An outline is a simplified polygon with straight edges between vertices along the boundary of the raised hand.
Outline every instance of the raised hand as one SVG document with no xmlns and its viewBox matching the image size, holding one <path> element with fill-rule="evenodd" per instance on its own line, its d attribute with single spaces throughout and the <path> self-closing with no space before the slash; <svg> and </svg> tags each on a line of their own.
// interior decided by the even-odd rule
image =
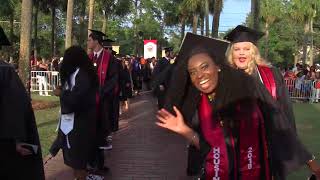
<svg viewBox="0 0 320 180">
<path fill-rule="evenodd" d="M 190 128 L 185 124 L 184 119 L 180 111 L 174 106 L 173 108 L 176 114 L 176 116 L 175 116 L 166 110 L 164 109 L 159 110 L 157 115 L 157 119 L 160 121 L 155 123 L 162 128 L 165 128 L 182 135 L 184 135 Z"/>
</svg>

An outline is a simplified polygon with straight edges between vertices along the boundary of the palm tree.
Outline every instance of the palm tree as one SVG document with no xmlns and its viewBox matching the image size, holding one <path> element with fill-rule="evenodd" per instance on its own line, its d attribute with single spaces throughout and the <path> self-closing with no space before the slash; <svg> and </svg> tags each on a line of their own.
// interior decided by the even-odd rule
<svg viewBox="0 0 320 180">
<path fill-rule="evenodd" d="M 32 23 L 31 25 L 32 19 L 32 14 L 33 0 L 22 0 L 21 17 L 21 28 L 20 43 L 20 47 L 19 68 L 19 74 L 21 79 L 25 86 L 29 88 L 28 85 L 30 74 L 30 59 L 31 47 L 31 43 Z"/>
<path fill-rule="evenodd" d="M 103 25 L 101 31 L 105 33 L 107 33 L 107 27 L 108 19 L 111 17 L 123 17 L 131 12 L 129 11 L 132 4 L 132 1 L 130 0 L 120 0 L 116 1 L 112 0 L 98 0 L 97 2 L 98 8 L 99 6 L 98 10 L 103 13 Z"/>
<path fill-rule="evenodd" d="M 73 12 L 74 0 L 68 0 L 67 9 L 67 13 L 66 30 L 66 36 L 65 47 L 66 49 L 70 47 L 72 44 L 72 28 Z"/>
<path fill-rule="evenodd" d="M 219 27 L 220 17 L 223 7 L 223 0 L 215 0 L 214 3 L 213 15 L 212 30 L 212 37 L 213 37 L 217 38 L 218 36 L 218 31 Z"/>
<path fill-rule="evenodd" d="M 253 19 L 253 29 L 259 30 L 259 15 L 260 11 L 259 13 L 260 9 L 260 0 L 251 0 L 251 12 Z"/>
<path fill-rule="evenodd" d="M 307 4 L 304 0 L 292 0 L 289 2 L 291 5 L 291 11 L 290 13 L 292 18 L 298 22 L 304 24 L 304 32 L 303 51 L 303 63 L 306 63 L 307 57 L 307 52 L 308 40 L 312 31 L 312 23 L 314 19 L 316 14 L 316 10 L 320 8 L 320 4 L 319 0 L 309 0 Z M 313 59 L 311 59 L 309 63 L 313 63 Z"/>
<path fill-rule="evenodd" d="M 47 11 L 50 11 L 51 15 L 51 55 L 52 57 L 56 56 L 57 52 L 56 41 L 56 32 L 55 34 L 56 26 L 56 12 L 57 8 L 61 7 L 62 6 L 66 6 L 66 4 L 64 0 L 42 0 L 45 6 L 46 4 L 47 6 Z"/>
<path fill-rule="evenodd" d="M 37 53 L 38 47 L 37 48 L 38 35 L 37 37 L 38 31 L 38 15 L 40 3 L 39 0 L 35 0 L 34 3 L 34 8 L 33 19 L 34 17 L 33 22 L 34 25 L 33 30 L 34 33 L 33 38 L 33 46 L 34 54 L 33 54 L 35 59 L 37 59 L 38 51 Z"/>
<path fill-rule="evenodd" d="M 265 56 L 266 60 L 268 58 L 269 42 L 269 28 L 276 20 L 282 16 L 283 12 L 283 5 L 281 0 L 262 0 L 261 3 L 261 13 L 260 15 L 262 19 L 265 23 Z"/>
<path fill-rule="evenodd" d="M 88 30 L 86 30 L 86 23 L 85 19 L 87 14 L 86 15 L 87 2 L 85 1 L 80 1 L 78 5 L 80 10 L 79 15 L 80 13 L 79 20 L 79 25 L 80 29 L 79 38 L 79 44 L 83 46 L 84 47 L 86 47 L 86 43 L 88 32 Z"/>
<path fill-rule="evenodd" d="M 196 34 L 197 32 L 199 16 L 202 10 L 203 13 L 203 10 L 204 4 L 203 0 L 184 0 L 182 3 L 183 9 L 191 14 L 192 14 L 193 18 L 192 17 L 193 21 L 192 25 L 193 29 L 192 32 Z"/>
<path fill-rule="evenodd" d="M 209 0 L 205 0 L 205 8 L 204 12 L 205 20 L 205 36 L 209 36 L 209 4 L 210 4 Z"/>
<path fill-rule="evenodd" d="M 89 29 L 93 29 L 94 12 L 95 0 L 89 0 L 89 15 L 88 28 Z M 88 36 L 90 33 L 90 31 L 88 30 Z"/>
</svg>

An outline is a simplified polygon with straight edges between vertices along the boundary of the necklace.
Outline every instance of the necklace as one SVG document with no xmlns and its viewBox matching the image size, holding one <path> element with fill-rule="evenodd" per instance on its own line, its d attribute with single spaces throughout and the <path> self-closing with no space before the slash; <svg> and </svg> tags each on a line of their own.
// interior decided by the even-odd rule
<svg viewBox="0 0 320 180">
<path fill-rule="evenodd" d="M 210 103 L 211 102 L 214 100 L 214 96 L 212 95 L 207 95 L 209 99 Z"/>
</svg>

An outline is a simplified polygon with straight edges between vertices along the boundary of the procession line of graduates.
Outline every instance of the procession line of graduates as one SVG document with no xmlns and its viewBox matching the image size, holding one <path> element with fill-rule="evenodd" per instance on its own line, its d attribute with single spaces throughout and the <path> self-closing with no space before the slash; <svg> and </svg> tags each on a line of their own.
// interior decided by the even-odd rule
<svg viewBox="0 0 320 180">
<path fill-rule="evenodd" d="M 299 140 L 296 130 L 292 106 L 282 77 L 278 70 L 262 59 L 255 44 L 264 34 L 243 26 L 238 26 L 225 37 L 228 41 L 213 39 L 188 33 L 185 38 L 180 50 L 176 66 L 173 71 L 169 87 L 167 90 L 164 108 L 160 109 L 157 115 L 159 126 L 173 131 L 185 137 L 196 149 L 190 158 L 197 158 L 199 164 L 193 164 L 193 168 L 198 169 L 197 173 L 201 179 L 207 180 L 211 179 L 230 180 L 242 179 L 247 180 L 284 180 L 288 174 L 303 165 L 308 165 L 315 177 L 320 178 L 320 168 L 314 157 Z M 228 62 L 225 56 L 227 51 Z"/>
</svg>

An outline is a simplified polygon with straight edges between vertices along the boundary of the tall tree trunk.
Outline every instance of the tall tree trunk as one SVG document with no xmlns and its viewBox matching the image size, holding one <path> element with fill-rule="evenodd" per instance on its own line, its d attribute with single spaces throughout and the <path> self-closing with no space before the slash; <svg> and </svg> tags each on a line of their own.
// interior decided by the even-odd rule
<svg viewBox="0 0 320 180">
<path fill-rule="evenodd" d="M 269 24 L 267 21 L 265 24 L 265 56 L 264 54 L 265 59 L 268 59 L 269 47 Z"/>
<path fill-rule="evenodd" d="M 215 0 L 214 9 L 213 25 L 212 33 L 212 37 L 217 38 L 218 38 L 219 27 L 220 17 L 221 12 L 222 8 L 222 0 Z"/>
<path fill-rule="evenodd" d="M 181 17 L 181 37 L 180 38 L 182 43 L 183 38 L 184 40 L 185 32 L 185 20 L 186 22 L 185 17 Z"/>
<path fill-rule="evenodd" d="M 260 0 L 251 0 L 251 12 L 253 19 L 253 29 L 258 30 L 259 30 L 259 21 L 260 5 Z"/>
<path fill-rule="evenodd" d="M 310 25 L 308 21 L 306 21 L 304 27 L 304 34 L 303 49 L 303 54 L 302 58 L 303 64 L 305 64 L 307 60 L 307 51 L 308 41 L 308 37 L 310 30 Z"/>
<path fill-rule="evenodd" d="M 108 15 L 106 11 L 104 11 L 103 20 L 102 32 L 107 33 L 107 27 L 108 19 Z"/>
<path fill-rule="evenodd" d="M 34 33 L 33 42 L 34 58 L 37 59 L 38 55 L 38 50 L 37 46 L 38 38 L 37 36 L 38 32 L 38 19 L 39 5 L 39 1 L 35 1 L 34 8 L 34 14 L 33 19 L 34 17 L 34 30 L 33 28 Z"/>
<path fill-rule="evenodd" d="M 313 34 L 313 18 L 311 18 L 310 21 L 310 34 L 311 40 L 310 53 L 309 51 L 310 57 L 310 66 L 313 65 L 314 59 L 314 49 L 313 51 L 314 47 L 314 43 L 313 40 L 314 42 L 313 36 L 314 32 Z"/>
<path fill-rule="evenodd" d="M 134 55 L 137 55 L 138 53 L 138 49 L 137 44 L 138 42 L 137 37 L 138 39 L 137 34 L 137 25 L 138 24 L 134 23 Z M 134 3 L 135 8 L 134 13 L 134 18 L 135 20 L 139 17 L 137 17 L 138 13 L 138 0 L 135 0 Z"/>
<path fill-rule="evenodd" d="M 66 32 L 66 38 L 65 47 L 66 49 L 70 47 L 71 45 L 72 47 L 72 26 L 73 16 L 73 12 L 74 0 L 68 0 L 67 11 L 67 15 Z"/>
<path fill-rule="evenodd" d="M 209 34 L 209 0 L 205 0 L 205 36 L 207 36 L 208 38 Z"/>
<path fill-rule="evenodd" d="M 82 5 L 81 4 L 80 15 L 80 20 L 79 18 L 80 25 L 79 23 L 80 29 L 79 42 L 80 46 L 84 47 L 85 48 L 86 46 L 87 34 L 88 36 L 85 23 L 86 9 L 86 1 L 81 1 Z"/>
<path fill-rule="evenodd" d="M 94 12 L 94 10 L 95 0 L 89 0 L 89 15 L 88 28 L 89 29 L 93 29 Z M 88 37 L 90 33 L 92 33 L 88 30 Z"/>
<path fill-rule="evenodd" d="M 11 14 L 10 15 L 10 33 L 9 38 L 10 36 L 10 41 L 13 42 L 14 41 L 13 37 L 14 39 L 14 13 L 13 13 Z"/>
<path fill-rule="evenodd" d="M 14 13 L 13 11 L 10 15 L 10 35 L 9 33 L 10 41 L 13 45 L 14 43 L 14 38 L 13 40 L 14 36 L 14 31 L 13 33 L 14 29 Z M 9 50 L 10 61 L 14 59 L 13 58 L 12 56 L 14 52 L 14 50 L 15 49 L 11 48 Z"/>
<path fill-rule="evenodd" d="M 56 40 L 55 36 L 56 22 L 56 8 L 54 4 L 51 8 L 51 21 L 52 25 L 51 34 L 51 57 L 57 56 L 56 55 L 56 43 L 55 38 Z"/>
<path fill-rule="evenodd" d="M 201 16 L 200 19 L 200 24 L 201 34 L 203 37 L 204 33 L 204 25 L 205 27 L 204 22 L 205 21 L 204 16 Z"/>
<path fill-rule="evenodd" d="M 28 92 L 30 92 L 30 84 L 29 86 L 30 78 L 30 64 L 31 44 L 32 23 L 32 14 L 33 0 L 22 0 L 21 9 L 21 28 L 20 43 L 20 47 L 19 68 L 19 74 L 22 81 L 24 85 L 28 88 Z"/>
<path fill-rule="evenodd" d="M 194 12 L 193 19 L 193 31 L 191 31 L 195 34 L 197 34 L 198 19 L 198 15 L 195 13 Z"/>
</svg>

